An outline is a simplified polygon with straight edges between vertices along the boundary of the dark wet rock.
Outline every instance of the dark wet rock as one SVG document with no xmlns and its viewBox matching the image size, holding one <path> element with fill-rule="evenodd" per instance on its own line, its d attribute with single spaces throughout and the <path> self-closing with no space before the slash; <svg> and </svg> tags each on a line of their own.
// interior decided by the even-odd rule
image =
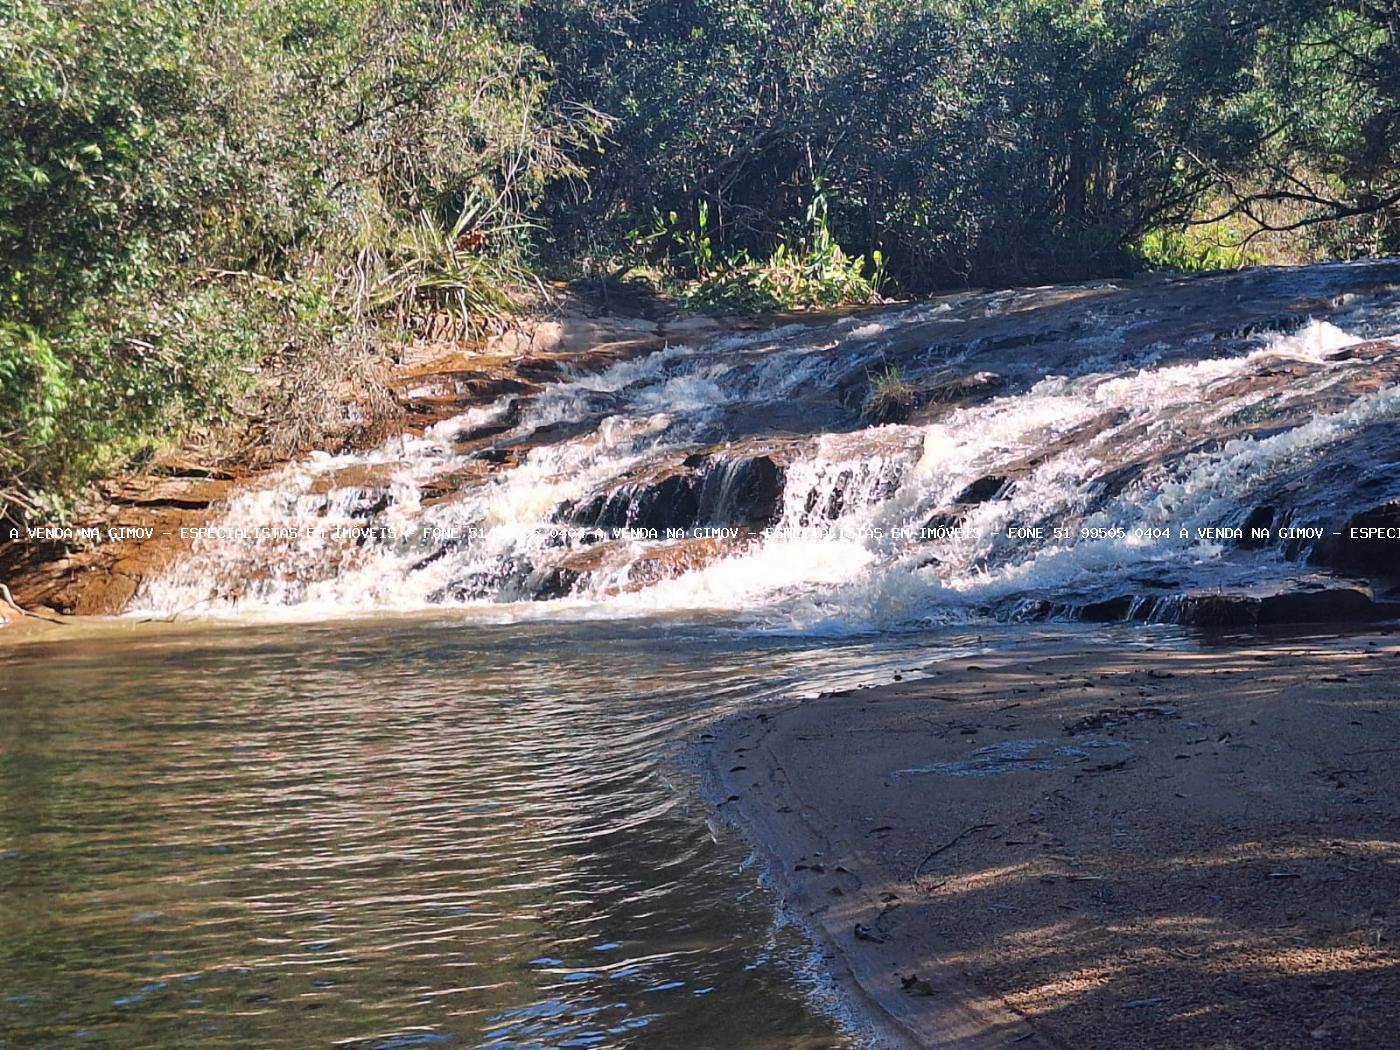
<svg viewBox="0 0 1400 1050">
<path fill-rule="evenodd" d="M 1137 574 L 1128 577 L 1126 581 L 1144 588 L 1171 589 L 1180 588 L 1180 582 L 1176 575 L 1163 569 L 1157 571 Z"/>
<path fill-rule="evenodd" d="M 678 463 L 666 465 L 640 477 L 631 478 L 583 502 L 562 507 L 557 516 L 572 525 L 611 529 L 688 529 L 712 527 L 738 527 L 760 529 L 774 523 L 781 511 L 785 470 L 771 454 L 749 455 L 723 453 L 691 454 Z"/>
<path fill-rule="evenodd" d="M 995 372 L 981 370 L 965 375 L 961 375 L 927 385 L 921 391 L 922 399 L 928 402 L 965 404 L 976 403 L 989 398 L 1003 390 L 1006 385 L 1006 378 Z"/>
<path fill-rule="evenodd" d="M 1037 622 L 1054 619 L 1069 615 L 1072 611 L 1070 607 L 1043 599 L 1026 599 L 1019 603 L 1015 608 L 1011 617 L 1012 622 L 1024 623 Z"/>
<path fill-rule="evenodd" d="M 362 489 L 357 493 L 345 512 L 350 518 L 358 520 L 368 520 L 385 511 L 393 502 L 392 496 L 385 490 Z"/>
<path fill-rule="evenodd" d="M 1308 559 L 1310 564 L 1369 578 L 1390 580 L 1400 578 L 1400 499 L 1365 510 L 1346 519 L 1339 527 L 1330 530 L 1314 545 Z M 1366 530 L 1381 530 L 1370 533 Z"/>
<path fill-rule="evenodd" d="M 834 397 L 826 396 L 816 401 L 809 398 L 778 402 L 758 402 L 724 406 L 702 440 L 723 441 L 744 441 L 777 437 L 789 437 L 824 432 L 837 432 L 856 428 L 859 424 L 858 414 L 843 407 Z"/>
<path fill-rule="evenodd" d="M 522 451 L 516 448 L 504 447 L 491 447 L 481 449 L 472 453 L 473 457 L 487 463 L 498 465 L 508 464 L 512 465 L 523 457 Z"/>
<path fill-rule="evenodd" d="M 804 506 L 804 522 L 811 522 L 817 520 L 836 521 L 846 509 L 846 493 L 854 476 L 854 472 L 848 468 L 838 473 L 834 484 L 822 499 L 822 493 L 815 489 L 809 493 Z"/>
<path fill-rule="evenodd" d="M 1233 594 L 1188 595 L 1179 603 L 1177 621 L 1188 626 L 1220 628 L 1320 624 L 1365 623 L 1384 621 L 1400 617 L 1400 603 L 1377 601 L 1372 594 L 1359 589 L 1336 587 L 1309 591 L 1292 591 L 1261 597 Z"/>
<path fill-rule="evenodd" d="M 1292 589 L 1264 595 L 1238 593 L 1124 594 L 1074 607 L 1057 605 L 1048 612 L 1049 617 L 1064 615 L 1088 623 L 1141 622 L 1145 621 L 1177 623 L 1186 626 L 1220 629 L 1312 624 L 1371 623 L 1400 618 L 1400 602 L 1379 600 L 1366 589 L 1306 581 Z"/>
<path fill-rule="evenodd" d="M 452 541 L 444 543 L 439 547 L 413 564 L 410 571 L 416 572 L 442 559 L 462 544 Z"/>
<path fill-rule="evenodd" d="M 573 509 L 569 516 L 570 524 L 602 528 L 657 529 L 693 527 L 698 515 L 699 495 L 702 479 L 698 473 L 683 471 L 669 474 L 656 480 L 621 486 L 609 492 L 600 494 Z"/>
<path fill-rule="evenodd" d="M 966 511 L 941 510 L 934 513 L 923 523 L 922 528 L 925 534 L 935 533 L 939 530 L 950 529 L 960 526 L 966 520 Z"/>
<path fill-rule="evenodd" d="M 1077 618 L 1086 623 L 1112 623 L 1127 620 L 1138 598 L 1130 593 L 1112 598 L 1089 603 L 1079 608 Z"/>
<path fill-rule="evenodd" d="M 979 504 L 1005 495 L 1010 487 L 1009 479 L 1004 475 L 988 475 L 977 480 L 965 487 L 954 499 L 954 503 L 963 506 Z"/>
<path fill-rule="evenodd" d="M 1268 540 L 1254 536 L 1255 530 L 1273 530 L 1277 512 L 1273 506 L 1261 505 L 1253 508 L 1242 523 L 1242 537 L 1237 544 L 1246 549 L 1258 549 L 1267 545 Z"/>
<path fill-rule="evenodd" d="M 719 527 L 736 525 L 758 530 L 773 524 L 780 517 L 786 472 L 770 454 L 750 457 L 716 458 L 702 465 L 704 472 L 698 499 L 697 526 Z"/>
<path fill-rule="evenodd" d="M 1376 600 L 1372 594 L 1359 589 L 1334 588 L 1310 592 L 1283 593 L 1260 599 L 1258 621 L 1261 626 L 1273 625 L 1376 622 L 1400 617 L 1400 603 Z"/>
<path fill-rule="evenodd" d="M 992 352 L 1011 350 L 1060 341 L 1075 334 L 1079 326 L 1075 325 L 1068 330 L 1055 330 L 1020 333 L 996 337 L 987 337 L 976 344 L 979 350 Z"/>
<path fill-rule="evenodd" d="M 568 567 L 557 566 L 552 568 L 534 573 L 526 580 L 525 587 L 531 599 L 539 601 L 555 600 L 567 597 L 581 578 L 580 573 Z"/>
<path fill-rule="evenodd" d="M 558 421 L 534 428 L 528 433 L 501 443 L 492 451 L 507 450 L 518 456 L 539 447 L 559 444 L 581 435 L 593 432 L 607 410 L 607 406 L 603 406 L 596 413 L 580 419 Z M 484 451 L 477 455 L 486 455 Z"/>
<path fill-rule="evenodd" d="M 924 426 L 946 416 L 954 408 L 968 407 L 985 402 L 1003 391 L 1007 384 L 1005 377 L 992 371 L 976 371 L 969 373 L 953 373 L 944 371 L 922 380 L 916 386 L 912 403 L 903 421 Z"/>
</svg>

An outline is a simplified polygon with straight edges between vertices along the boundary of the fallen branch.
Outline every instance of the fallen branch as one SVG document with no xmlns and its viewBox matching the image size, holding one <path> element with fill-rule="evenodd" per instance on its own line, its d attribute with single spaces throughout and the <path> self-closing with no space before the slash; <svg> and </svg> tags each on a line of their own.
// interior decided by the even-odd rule
<svg viewBox="0 0 1400 1050">
<path fill-rule="evenodd" d="M 914 870 L 911 880 L 916 886 L 923 869 L 927 863 L 937 856 L 946 851 L 970 835 L 979 831 L 997 827 L 996 823 L 985 823 L 969 826 L 952 839 L 934 849 L 921 860 Z"/>
<path fill-rule="evenodd" d="M 9 589 L 5 584 L 0 583 L 0 600 L 17 612 L 22 616 L 26 616 L 59 625 L 64 625 L 64 621 L 26 610 L 15 602 Z"/>
</svg>

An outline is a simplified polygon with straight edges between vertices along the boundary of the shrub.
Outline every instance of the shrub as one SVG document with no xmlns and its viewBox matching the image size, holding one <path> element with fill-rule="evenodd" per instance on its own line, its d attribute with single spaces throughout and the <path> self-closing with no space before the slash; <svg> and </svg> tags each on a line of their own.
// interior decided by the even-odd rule
<svg viewBox="0 0 1400 1050">
<path fill-rule="evenodd" d="M 544 66 L 528 47 L 507 42 L 469 9 L 412 0 L 236 0 L 218 5 L 177 0 L 13 0 L 0 24 L 0 430 L 9 437 L 0 460 L 0 518 L 66 506 L 85 480 L 190 429 L 255 414 L 263 440 L 286 412 L 298 442 L 315 437 L 310 414 L 336 404 L 328 390 L 378 348 L 447 311 L 469 325 L 513 308 L 512 286 L 525 282 L 530 245 L 525 215 L 550 180 L 575 171 L 565 152 L 599 126 L 587 112 L 553 113 L 545 99 Z M 266 364 L 268 377 L 299 394 L 300 408 L 249 374 Z"/>
<path fill-rule="evenodd" d="M 686 291 L 686 301 L 695 306 L 747 312 L 874 303 L 880 301 L 879 291 L 883 278 L 883 261 L 877 249 L 869 266 L 863 256 L 849 257 L 835 241 L 828 220 L 826 198 L 819 183 L 806 216 L 807 231 L 795 239 L 793 249 L 781 241 L 767 259 L 752 259 L 746 251 L 721 263 L 715 260 L 706 231 L 707 215 L 703 204 L 699 214 L 700 235 L 694 239 L 688 253 L 700 276 Z"/>
</svg>

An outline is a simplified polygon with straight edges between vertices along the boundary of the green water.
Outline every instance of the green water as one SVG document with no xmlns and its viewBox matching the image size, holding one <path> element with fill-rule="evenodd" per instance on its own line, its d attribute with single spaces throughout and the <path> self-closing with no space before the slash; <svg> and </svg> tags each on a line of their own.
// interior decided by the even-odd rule
<svg viewBox="0 0 1400 1050">
<path fill-rule="evenodd" d="M 454 619 L 232 628 L 36 644 L 0 649 L 0 1047 L 397 1047 L 441 1044 L 474 1047 L 816 1048 L 850 1046 L 853 1038 L 810 1002 L 809 945 L 776 923 L 747 849 L 732 831 L 715 826 L 676 750 L 718 712 L 818 685 L 850 681 L 897 658 L 928 659 L 924 643 L 792 641 L 669 624 L 473 626 Z"/>
</svg>

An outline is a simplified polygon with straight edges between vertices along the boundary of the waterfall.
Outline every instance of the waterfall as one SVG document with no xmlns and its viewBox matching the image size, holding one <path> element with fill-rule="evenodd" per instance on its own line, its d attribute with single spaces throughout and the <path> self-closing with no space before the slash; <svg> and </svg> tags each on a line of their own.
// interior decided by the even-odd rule
<svg viewBox="0 0 1400 1050">
<path fill-rule="evenodd" d="M 511 396 L 363 452 L 314 453 L 236 494 L 184 557 L 140 592 L 142 614 L 322 613 L 445 606 L 486 607 L 504 615 L 614 616 L 703 609 L 806 630 L 1075 614 L 1121 597 L 1122 618 L 1169 617 L 1191 591 L 1284 587 L 1298 578 L 1319 537 L 1289 529 L 1332 532 L 1345 515 L 1400 498 L 1400 342 L 1400 265 L 1385 262 L 1268 270 L 1210 278 L 960 296 L 822 324 L 793 325 L 664 349 L 591 375 L 573 374 L 529 397 Z M 877 372 L 894 368 L 911 387 L 914 408 L 903 422 L 869 426 L 861 407 Z M 1267 539 L 1254 537 L 1267 515 Z"/>
</svg>

